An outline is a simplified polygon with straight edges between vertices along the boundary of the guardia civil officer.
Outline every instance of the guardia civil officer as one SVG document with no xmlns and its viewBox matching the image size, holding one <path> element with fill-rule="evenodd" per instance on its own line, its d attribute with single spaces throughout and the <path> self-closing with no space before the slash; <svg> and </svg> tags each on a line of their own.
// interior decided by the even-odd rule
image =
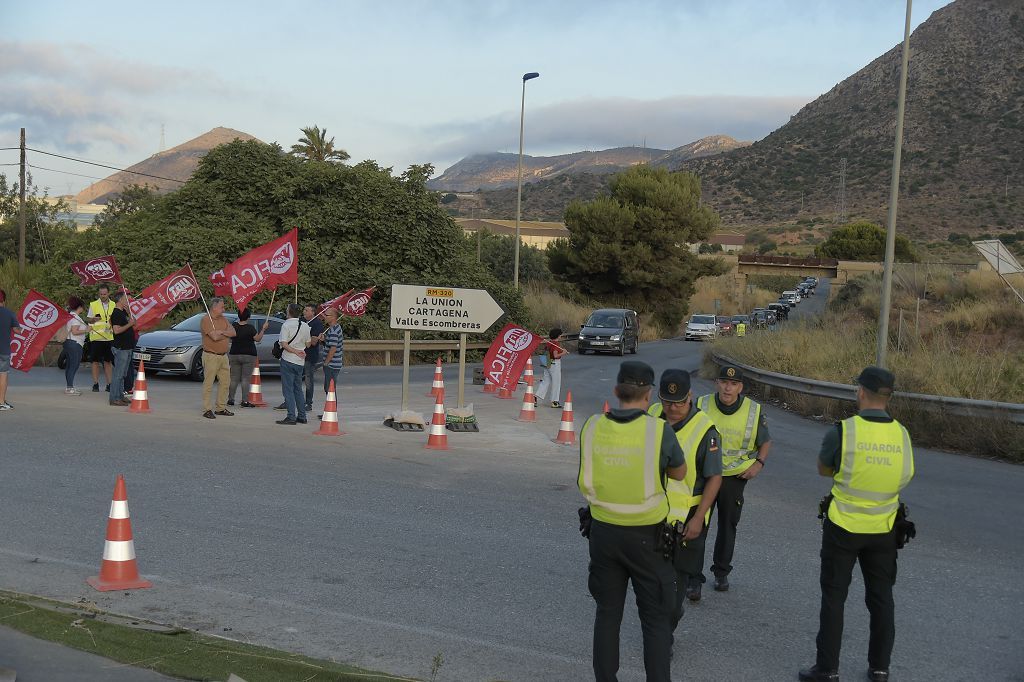
<svg viewBox="0 0 1024 682">
<path fill-rule="evenodd" d="M 914 475 L 912 444 L 907 430 L 886 412 L 896 379 L 890 371 L 877 367 L 867 367 L 858 378 L 858 415 L 841 422 L 826 434 L 819 454 L 818 473 L 834 480 L 823 524 L 820 579 L 821 591 L 820 624 L 816 642 L 817 648 L 816 665 L 799 673 L 799 680 L 837 682 L 845 603 L 854 564 L 859 561 L 864 580 L 870 622 L 868 679 L 874 682 L 887 682 L 895 635 L 893 589 L 897 570 L 897 550 L 907 523 L 898 496 Z"/>
<path fill-rule="evenodd" d="M 619 665 L 619 634 L 628 584 L 631 580 L 642 625 L 646 679 L 650 682 L 669 682 L 672 640 L 672 616 L 677 582 L 671 560 L 671 541 L 665 521 L 670 510 L 663 479 L 683 480 L 686 473 L 685 459 L 673 432 L 665 422 L 647 414 L 655 376 L 652 368 L 644 362 L 628 361 L 621 364 L 614 392 L 621 406 L 604 415 L 594 415 L 587 420 L 581 432 L 578 486 L 590 507 L 581 509 L 581 529 L 588 538 L 590 559 L 588 587 L 596 603 L 593 643 L 593 668 L 597 682 L 615 682 Z"/>
<path fill-rule="evenodd" d="M 696 602 L 700 597 L 703 551 L 711 509 L 722 483 L 722 464 L 719 433 L 707 414 L 693 407 L 690 374 L 682 369 L 669 369 L 662 373 L 659 389 L 660 402 L 651 406 L 648 413 L 666 420 L 672 428 L 684 454 L 687 469 L 684 481 L 666 480 L 666 487 L 670 508 L 667 521 L 674 526 L 676 542 L 674 563 L 677 574 L 677 594 L 672 621 L 674 631 L 683 614 L 684 594 Z"/>
<path fill-rule="evenodd" d="M 723 476 L 721 487 L 715 503 L 715 511 L 718 517 L 717 533 L 711 570 L 715 577 L 714 590 L 722 592 L 729 590 L 728 576 L 731 571 L 737 529 L 744 502 L 744 491 L 746 484 L 763 470 L 771 445 L 766 420 L 758 403 L 743 395 L 743 378 L 739 368 L 729 365 L 721 366 L 715 394 L 703 395 L 698 401 L 698 408 L 709 416 L 720 433 L 722 454 Z M 699 588 L 690 597 L 699 599 Z M 706 580 L 703 572 L 699 577 L 700 584 Z"/>
</svg>

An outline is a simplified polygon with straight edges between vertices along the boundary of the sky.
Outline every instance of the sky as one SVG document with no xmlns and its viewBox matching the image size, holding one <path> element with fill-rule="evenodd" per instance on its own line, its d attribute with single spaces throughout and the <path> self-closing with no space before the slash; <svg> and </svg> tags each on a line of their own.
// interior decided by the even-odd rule
<svg viewBox="0 0 1024 682">
<path fill-rule="evenodd" d="M 473 153 L 518 152 L 522 74 L 536 71 L 542 75 L 526 84 L 525 154 L 543 155 L 635 145 L 671 149 L 715 133 L 755 141 L 782 125 L 801 108 L 902 41 L 905 5 L 901 0 L 518 0 L 344 0 L 295 4 L 260 0 L 157 3 L 95 1 L 88 3 L 0 0 L 0 148 L 18 146 L 19 128 L 26 127 L 29 147 L 123 168 L 159 151 L 162 125 L 167 149 L 221 125 L 288 147 L 300 137 L 300 126 L 319 125 L 357 162 L 369 158 L 399 173 L 411 164 L 433 163 L 438 172 Z M 29 161 L 36 183 L 56 195 L 79 191 L 93 181 L 70 173 L 103 178 L 111 171 L 29 152 Z M 914 28 L 948 0 L 916 0 L 911 24 Z M 0 173 L 17 176 L 18 151 L 0 151 Z"/>
</svg>

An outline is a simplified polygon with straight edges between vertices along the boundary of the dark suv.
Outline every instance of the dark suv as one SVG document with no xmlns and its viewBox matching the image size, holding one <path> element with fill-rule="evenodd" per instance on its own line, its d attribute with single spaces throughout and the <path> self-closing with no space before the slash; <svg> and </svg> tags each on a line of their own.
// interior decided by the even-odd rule
<svg viewBox="0 0 1024 682">
<path fill-rule="evenodd" d="M 614 352 L 621 356 L 627 351 L 636 354 L 640 333 L 637 312 L 627 309 L 598 309 L 593 312 L 581 327 L 578 344 L 578 352 L 583 355 L 588 351 L 601 351 Z"/>
</svg>

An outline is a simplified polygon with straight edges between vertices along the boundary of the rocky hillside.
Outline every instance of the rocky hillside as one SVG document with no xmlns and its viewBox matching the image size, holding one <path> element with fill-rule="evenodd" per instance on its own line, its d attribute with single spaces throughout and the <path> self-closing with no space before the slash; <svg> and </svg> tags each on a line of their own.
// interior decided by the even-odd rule
<svg viewBox="0 0 1024 682">
<path fill-rule="evenodd" d="M 523 155 L 523 175 L 524 185 L 564 175 L 587 174 L 601 175 L 619 172 L 637 164 L 644 163 L 661 166 L 674 166 L 690 159 L 721 153 L 750 144 L 722 135 L 714 135 L 671 150 L 635 147 L 623 147 L 597 151 L 586 151 L 548 157 Z M 471 192 L 481 190 L 493 190 L 517 186 L 518 153 L 490 153 L 470 156 L 456 163 L 439 176 L 428 182 L 430 189 L 452 192 Z"/>
<path fill-rule="evenodd" d="M 139 163 L 130 166 L 127 170 L 174 179 L 187 180 L 197 167 L 200 159 L 210 150 L 217 146 L 237 139 L 248 140 L 256 138 L 246 133 L 228 128 L 218 127 L 202 135 L 180 145 L 154 155 Z M 80 203 L 105 204 L 120 193 L 123 188 L 129 184 L 148 185 L 161 194 L 180 188 L 180 183 L 156 179 L 124 172 L 118 172 L 105 179 L 94 183 L 80 192 L 75 199 Z"/>
<path fill-rule="evenodd" d="M 898 220 L 901 228 L 917 238 L 943 237 L 951 231 L 988 231 L 1021 228 L 1024 216 L 1024 0 L 958 0 L 934 13 L 912 34 Z M 751 146 L 722 156 L 686 161 L 678 167 L 701 174 L 706 197 L 729 225 L 766 224 L 836 213 L 840 160 L 847 158 L 846 201 L 848 216 L 884 221 L 887 209 L 895 128 L 895 118 L 902 46 L 898 45 L 799 111 L 787 124 Z"/>
</svg>

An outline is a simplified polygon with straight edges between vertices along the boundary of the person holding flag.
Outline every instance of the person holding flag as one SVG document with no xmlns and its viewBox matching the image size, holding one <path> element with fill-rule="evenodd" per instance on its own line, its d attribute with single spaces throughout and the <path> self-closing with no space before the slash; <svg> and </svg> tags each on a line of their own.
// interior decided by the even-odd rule
<svg viewBox="0 0 1024 682">
<path fill-rule="evenodd" d="M 114 406 L 128 406 L 132 403 L 125 398 L 124 388 L 125 378 L 128 374 L 131 362 L 131 356 L 136 342 L 134 327 L 136 323 L 135 318 L 129 314 L 129 301 L 124 292 L 117 292 L 110 297 L 115 306 L 109 318 L 112 335 L 112 344 L 111 348 L 114 355 L 114 362 L 113 373 L 110 385 L 109 405 Z"/>
<path fill-rule="evenodd" d="M 8 378 L 11 356 L 11 332 L 22 328 L 13 312 L 5 307 L 6 299 L 6 292 L 0 288 L 0 411 L 6 411 L 14 408 L 6 400 L 6 396 L 8 384 Z"/>
</svg>

